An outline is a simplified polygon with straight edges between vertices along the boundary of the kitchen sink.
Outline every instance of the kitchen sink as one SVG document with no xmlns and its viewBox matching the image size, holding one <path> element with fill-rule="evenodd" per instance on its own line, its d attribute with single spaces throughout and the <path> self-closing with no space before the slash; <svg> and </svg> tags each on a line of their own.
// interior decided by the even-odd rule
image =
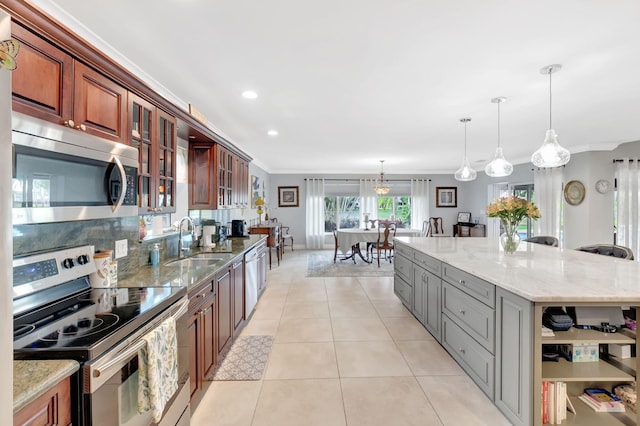
<svg viewBox="0 0 640 426">
<path fill-rule="evenodd" d="M 222 259 L 208 258 L 193 258 L 189 257 L 185 258 L 173 260 L 165 264 L 165 266 L 187 266 L 191 267 L 206 266 L 212 265 L 220 261 Z"/>
<path fill-rule="evenodd" d="M 214 253 L 200 253 L 187 257 L 173 260 L 166 263 L 165 266 L 190 266 L 188 267 L 207 266 L 212 265 L 223 260 L 225 260 L 229 257 L 227 256 Z"/>
<path fill-rule="evenodd" d="M 213 253 L 199 253 L 188 257 L 187 259 L 206 260 L 214 260 L 218 261 L 227 259 L 228 255 Z"/>
</svg>

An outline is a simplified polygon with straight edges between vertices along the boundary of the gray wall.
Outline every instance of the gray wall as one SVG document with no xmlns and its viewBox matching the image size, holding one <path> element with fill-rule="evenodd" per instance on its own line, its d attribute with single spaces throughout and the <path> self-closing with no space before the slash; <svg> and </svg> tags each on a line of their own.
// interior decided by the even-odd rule
<svg viewBox="0 0 640 426">
<path fill-rule="evenodd" d="M 586 191 L 584 202 L 576 207 L 565 204 L 565 248 L 571 248 L 596 243 L 613 243 L 613 212 L 614 196 L 612 191 L 607 194 L 600 194 L 595 191 L 595 182 L 600 179 L 606 179 L 613 183 L 614 179 L 614 170 L 613 159 L 629 156 L 640 156 L 640 142 L 630 142 L 622 145 L 611 151 L 592 151 L 574 154 L 564 170 L 565 182 L 572 180 L 579 180 L 585 185 Z M 485 175 L 484 171 L 479 171 L 477 180 L 470 182 L 457 182 L 452 175 L 396 175 L 384 174 L 389 180 L 417 178 L 430 179 L 430 215 L 442 217 L 446 234 L 451 234 L 459 211 L 470 211 L 474 220 L 478 219 L 480 223 L 487 224 L 489 220 L 495 220 L 486 217 L 485 208 L 491 198 L 490 186 L 497 183 L 520 184 L 533 183 L 533 166 L 529 163 L 515 165 L 513 174 L 506 178 L 491 178 Z M 294 235 L 296 248 L 302 248 L 305 244 L 305 218 L 306 178 L 346 178 L 351 179 L 374 178 L 374 175 L 329 175 L 273 174 L 268 177 L 268 202 L 270 206 L 269 215 L 277 217 L 279 221 L 291 227 L 291 231 Z M 277 186 L 300 186 L 300 207 L 277 208 Z M 458 208 L 436 208 L 435 188 L 441 186 L 454 186 L 458 188 Z M 332 244 L 328 239 L 327 244 Z"/>
</svg>

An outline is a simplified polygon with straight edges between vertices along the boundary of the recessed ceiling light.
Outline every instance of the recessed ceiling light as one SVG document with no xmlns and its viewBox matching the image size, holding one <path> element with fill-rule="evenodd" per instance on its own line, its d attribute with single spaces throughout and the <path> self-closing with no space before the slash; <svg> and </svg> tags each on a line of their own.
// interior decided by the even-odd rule
<svg viewBox="0 0 640 426">
<path fill-rule="evenodd" d="M 255 99 L 258 97 L 257 93 L 251 90 L 247 90 L 242 93 L 242 96 L 247 99 Z"/>
<path fill-rule="evenodd" d="M 270 130 L 266 133 L 270 136 L 276 136 L 280 133 L 276 130 Z"/>
</svg>

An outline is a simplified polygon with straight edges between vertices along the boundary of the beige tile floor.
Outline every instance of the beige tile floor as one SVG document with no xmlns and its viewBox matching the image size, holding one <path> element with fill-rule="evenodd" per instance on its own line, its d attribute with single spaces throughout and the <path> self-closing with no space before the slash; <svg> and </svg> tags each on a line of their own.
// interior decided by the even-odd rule
<svg viewBox="0 0 640 426">
<path fill-rule="evenodd" d="M 254 315 L 241 333 L 248 335 L 274 335 L 275 340 L 262 380 L 239 382 L 209 381 L 206 393 L 192 415 L 191 426 L 300 426 L 508 425 L 509 423 L 449 355 L 407 310 L 393 293 L 393 279 L 364 277 L 334 278 L 305 277 L 307 251 L 286 252 L 283 262 L 268 272 L 268 285 L 256 308 Z"/>
</svg>

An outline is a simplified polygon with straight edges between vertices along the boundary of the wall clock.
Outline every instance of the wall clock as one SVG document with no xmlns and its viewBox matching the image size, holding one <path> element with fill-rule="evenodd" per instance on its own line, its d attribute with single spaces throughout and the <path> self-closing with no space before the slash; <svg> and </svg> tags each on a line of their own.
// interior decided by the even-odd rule
<svg viewBox="0 0 640 426">
<path fill-rule="evenodd" d="M 611 184 L 608 180 L 604 179 L 602 179 L 597 181 L 595 185 L 595 189 L 601 194 L 605 194 L 609 192 L 611 189 Z"/>
<path fill-rule="evenodd" d="M 585 187 L 579 180 L 573 180 L 568 182 L 565 186 L 564 191 L 564 197 L 567 203 L 574 206 L 581 204 L 584 199 L 585 195 Z"/>
</svg>

